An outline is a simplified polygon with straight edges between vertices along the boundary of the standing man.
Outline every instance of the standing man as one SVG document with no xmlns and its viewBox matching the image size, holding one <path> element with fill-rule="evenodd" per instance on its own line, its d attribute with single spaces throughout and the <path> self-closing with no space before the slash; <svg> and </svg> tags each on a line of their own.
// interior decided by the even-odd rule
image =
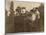
<svg viewBox="0 0 46 35">
<path fill-rule="evenodd" d="M 32 29 L 33 33 L 35 30 L 36 32 L 40 31 L 40 25 L 39 21 L 40 17 L 40 11 L 39 13 L 38 8 L 33 8 L 32 19 Z"/>
</svg>

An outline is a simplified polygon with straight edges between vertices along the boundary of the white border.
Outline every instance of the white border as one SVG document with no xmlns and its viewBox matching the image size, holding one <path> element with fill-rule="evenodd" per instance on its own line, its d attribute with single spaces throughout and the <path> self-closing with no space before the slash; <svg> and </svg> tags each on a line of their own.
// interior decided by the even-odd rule
<svg viewBox="0 0 46 35">
<path fill-rule="evenodd" d="M 34 2 L 44 2 L 44 0 L 15 0 L 18 1 L 28 1 L 31 2 L 29 1 Z"/>
<path fill-rule="evenodd" d="M 0 35 L 4 35 L 5 31 L 5 7 L 4 4 L 5 6 L 4 0 L 0 0 Z"/>
</svg>

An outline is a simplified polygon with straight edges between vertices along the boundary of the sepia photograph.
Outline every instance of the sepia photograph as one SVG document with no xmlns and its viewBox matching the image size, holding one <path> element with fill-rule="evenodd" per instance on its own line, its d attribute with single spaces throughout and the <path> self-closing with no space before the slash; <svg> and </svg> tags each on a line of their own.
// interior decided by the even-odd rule
<svg viewBox="0 0 46 35">
<path fill-rule="evenodd" d="M 19 33 L 24 32 L 22 33 L 27 32 L 44 32 L 44 3 L 34 2 L 30 2 L 26 1 L 28 2 L 24 1 L 20 1 L 10 0 L 6 0 L 5 5 L 5 32 L 8 33 Z"/>
</svg>

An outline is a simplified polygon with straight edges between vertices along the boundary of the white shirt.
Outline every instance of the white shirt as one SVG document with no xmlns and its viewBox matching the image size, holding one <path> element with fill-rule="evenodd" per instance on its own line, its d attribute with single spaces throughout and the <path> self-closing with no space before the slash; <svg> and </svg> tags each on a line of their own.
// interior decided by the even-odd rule
<svg viewBox="0 0 46 35">
<path fill-rule="evenodd" d="M 35 21 L 36 17 L 36 14 L 32 13 L 32 15 L 31 20 L 34 21 Z"/>
<path fill-rule="evenodd" d="M 8 16 L 10 16 L 10 12 L 8 10 L 7 15 Z"/>
<path fill-rule="evenodd" d="M 36 14 L 37 16 L 38 14 L 38 19 L 40 19 L 40 13 L 37 9 Z"/>
</svg>

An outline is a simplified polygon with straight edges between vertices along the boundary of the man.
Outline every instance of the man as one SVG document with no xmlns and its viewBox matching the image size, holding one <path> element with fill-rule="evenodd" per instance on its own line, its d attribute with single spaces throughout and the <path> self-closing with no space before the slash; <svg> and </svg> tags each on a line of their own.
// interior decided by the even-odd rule
<svg viewBox="0 0 46 35">
<path fill-rule="evenodd" d="M 25 6 L 24 8 L 23 6 L 21 9 L 21 15 L 24 16 L 25 16 L 26 10 Z"/>
<path fill-rule="evenodd" d="M 36 19 L 36 15 L 38 20 L 39 18 L 40 20 L 40 11 L 39 13 L 38 8 L 33 8 L 32 12 L 31 10 L 32 14 L 31 12 L 32 16 L 32 21 L 35 21 Z"/>
<path fill-rule="evenodd" d="M 40 18 L 40 11 L 39 13 L 38 8 L 36 8 L 36 12 L 35 12 L 38 17 L 39 20 Z"/>
<path fill-rule="evenodd" d="M 32 29 L 33 33 L 35 31 L 40 31 L 40 25 L 39 21 L 40 17 L 40 11 L 39 13 L 38 8 L 33 8 L 32 17 Z"/>
<path fill-rule="evenodd" d="M 21 7 L 19 5 L 15 10 L 15 14 L 14 12 L 15 16 L 20 16 L 21 12 Z"/>
</svg>

